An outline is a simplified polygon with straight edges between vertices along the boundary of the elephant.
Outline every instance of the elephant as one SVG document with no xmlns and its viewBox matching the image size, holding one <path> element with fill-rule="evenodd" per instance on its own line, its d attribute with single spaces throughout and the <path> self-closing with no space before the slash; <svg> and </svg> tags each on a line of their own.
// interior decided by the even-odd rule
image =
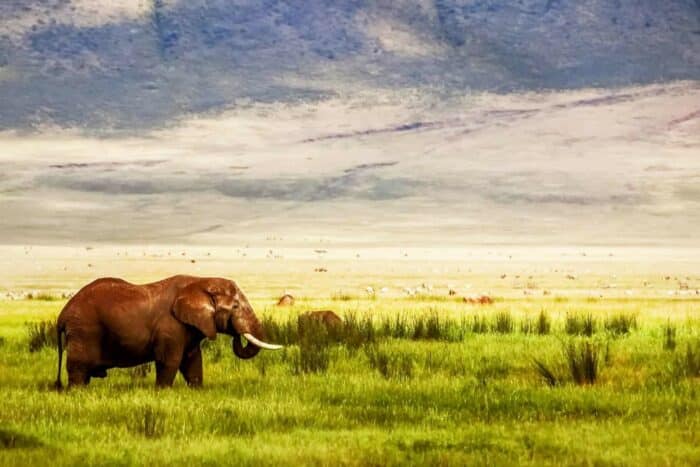
<svg viewBox="0 0 700 467">
<path fill-rule="evenodd" d="M 232 351 L 238 358 L 247 359 L 256 356 L 261 349 L 276 350 L 283 347 L 265 343 L 262 326 L 243 292 L 234 281 L 222 278 L 211 278 L 177 275 L 160 281 L 138 286 L 117 278 L 101 278 L 85 286 L 68 301 L 58 317 L 56 329 L 58 340 L 58 371 L 56 387 L 61 388 L 61 371 L 64 340 L 67 354 L 68 387 L 88 384 L 91 377 L 104 378 L 108 369 L 116 367 L 130 367 L 149 362 L 156 361 L 156 387 L 171 387 L 179 370 L 188 385 L 197 387 L 203 384 L 202 357 L 200 343 L 205 337 L 214 340 L 218 333 L 232 335 Z M 242 345 L 241 335 L 247 340 L 247 346 Z"/>
</svg>

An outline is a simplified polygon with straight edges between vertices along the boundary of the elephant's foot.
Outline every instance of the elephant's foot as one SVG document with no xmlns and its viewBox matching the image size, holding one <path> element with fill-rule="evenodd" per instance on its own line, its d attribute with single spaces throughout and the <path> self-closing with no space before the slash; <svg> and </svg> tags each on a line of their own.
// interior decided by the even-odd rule
<svg viewBox="0 0 700 467">
<path fill-rule="evenodd" d="M 171 366 L 156 362 L 156 387 L 160 388 L 171 387 L 173 384 L 178 370 L 178 366 Z"/>
<path fill-rule="evenodd" d="M 85 386 L 89 384 L 90 380 L 90 376 L 87 371 L 69 371 L 68 376 L 68 387 Z"/>
<path fill-rule="evenodd" d="M 68 380 L 68 387 L 81 386 L 88 385 L 90 381 L 90 372 L 87 365 L 81 362 L 76 362 L 68 360 L 67 364 Z"/>
<path fill-rule="evenodd" d="M 105 368 L 98 367 L 91 370 L 89 374 L 90 377 L 103 378 L 107 377 L 107 372 Z"/>
<path fill-rule="evenodd" d="M 184 357 L 180 366 L 180 371 L 189 387 L 201 387 L 203 382 L 203 377 L 202 360 L 201 349 L 198 347 Z"/>
</svg>

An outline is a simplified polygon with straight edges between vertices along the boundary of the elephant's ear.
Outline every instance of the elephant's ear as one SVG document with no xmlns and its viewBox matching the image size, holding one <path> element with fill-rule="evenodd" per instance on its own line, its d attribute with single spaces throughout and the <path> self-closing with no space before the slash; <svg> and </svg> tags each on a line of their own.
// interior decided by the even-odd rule
<svg viewBox="0 0 700 467">
<path fill-rule="evenodd" d="M 212 340 L 216 338 L 216 328 L 214 318 L 214 314 L 215 310 L 210 296 L 199 288 L 190 286 L 185 288 L 177 298 L 173 306 L 172 313 L 179 321 L 197 328 L 208 338 Z"/>
</svg>

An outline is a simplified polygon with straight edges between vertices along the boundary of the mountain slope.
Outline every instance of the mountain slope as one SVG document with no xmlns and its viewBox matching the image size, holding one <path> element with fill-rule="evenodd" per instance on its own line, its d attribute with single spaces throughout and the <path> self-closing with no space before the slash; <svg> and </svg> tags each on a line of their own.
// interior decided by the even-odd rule
<svg viewBox="0 0 700 467">
<path fill-rule="evenodd" d="M 604 0 L 433 0 L 370 1 L 350 0 L 233 0 L 132 0 L 118 3 L 80 0 L 5 0 L 0 6 L 0 128 L 26 128 L 49 122 L 64 126 L 103 129 L 135 129 L 159 127 L 180 115 L 221 109 L 249 102 L 282 102 L 319 99 L 371 89 L 421 88 L 452 95 L 472 91 L 504 91 L 604 87 L 683 79 L 700 79 L 700 0 Z"/>
</svg>

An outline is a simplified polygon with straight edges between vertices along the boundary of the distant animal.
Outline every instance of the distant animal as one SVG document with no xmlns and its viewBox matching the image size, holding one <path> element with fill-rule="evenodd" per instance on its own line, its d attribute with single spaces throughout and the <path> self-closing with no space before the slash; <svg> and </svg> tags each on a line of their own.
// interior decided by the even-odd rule
<svg viewBox="0 0 700 467">
<path fill-rule="evenodd" d="M 294 305 L 295 300 L 293 296 L 289 294 L 284 294 L 278 301 L 277 306 L 290 306 Z"/>
<path fill-rule="evenodd" d="M 262 349 L 276 350 L 282 347 L 265 343 L 262 326 L 242 290 L 231 280 L 220 278 L 207 278 L 179 275 L 161 281 L 138 286 L 117 278 L 103 278 L 86 285 L 71 298 L 60 313 L 57 322 L 58 350 L 58 371 L 56 387 L 61 388 L 61 365 L 64 344 L 67 351 L 67 367 L 69 386 L 87 385 L 92 377 L 105 378 L 109 369 L 115 367 L 131 367 L 152 361 L 156 363 L 156 383 L 158 387 L 171 386 L 179 370 L 189 386 L 199 386 L 203 383 L 202 360 L 200 342 L 206 337 L 212 340 L 220 333 L 232 335 L 233 354 L 243 359 L 253 358 Z M 247 340 L 247 346 L 243 346 L 241 336 Z"/>
<path fill-rule="evenodd" d="M 343 320 L 334 312 L 330 310 L 322 310 L 318 311 L 311 311 L 301 314 L 298 318 L 298 327 L 300 335 L 304 335 L 307 330 L 316 324 L 323 326 L 331 333 L 338 332 L 343 325 Z"/>
<path fill-rule="evenodd" d="M 458 293 L 453 289 L 449 289 L 448 293 L 449 295 L 450 296 L 454 296 Z"/>
<path fill-rule="evenodd" d="M 480 295 L 482 296 L 463 297 L 463 302 L 471 304 L 489 305 L 494 303 L 494 299 L 489 296 L 485 295 Z"/>
</svg>

